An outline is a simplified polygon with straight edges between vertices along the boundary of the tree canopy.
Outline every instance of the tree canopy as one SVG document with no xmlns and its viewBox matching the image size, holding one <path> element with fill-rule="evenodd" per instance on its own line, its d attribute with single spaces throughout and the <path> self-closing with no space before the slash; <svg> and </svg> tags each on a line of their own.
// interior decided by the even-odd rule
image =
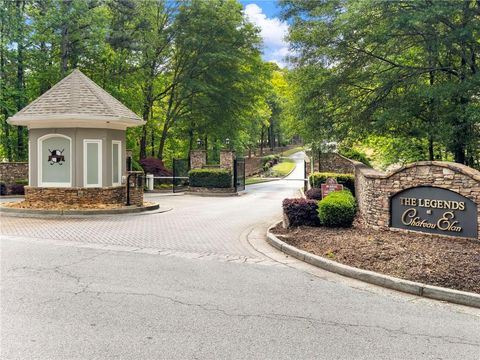
<svg viewBox="0 0 480 360">
<path fill-rule="evenodd" d="M 241 4 L 235 0 L 196 0 L 180 1 L 158 0 L 1 0 L 0 12 L 0 75 L 1 138 L 0 157 L 9 160 L 26 160 L 26 128 L 8 126 L 6 119 L 43 93 L 77 67 L 146 121 L 145 127 L 128 129 L 127 146 L 134 151 L 136 160 L 154 156 L 169 163 L 173 157 L 186 157 L 199 141 L 215 157 L 221 147 L 229 146 L 241 153 L 257 147 L 276 146 L 289 140 L 282 133 L 280 110 L 284 90 L 277 84 L 285 79 L 285 73 L 273 64 L 264 62 L 261 57 L 262 42 L 257 28 L 244 17 Z"/>
<path fill-rule="evenodd" d="M 480 50 L 480 3 L 476 1 L 453 0 L 443 1 L 420 0 L 408 1 L 348 0 L 315 1 L 309 0 L 282 0 L 283 16 L 291 21 L 289 39 L 295 54 L 293 60 L 295 68 L 291 76 L 295 96 L 294 103 L 298 119 L 297 128 L 308 142 L 337 141 L 373 148 L 381 154 L 386 163 L 436 159 L 451 160 L 479 167 L 480 81 L 478 58 Z"/>
</svg>

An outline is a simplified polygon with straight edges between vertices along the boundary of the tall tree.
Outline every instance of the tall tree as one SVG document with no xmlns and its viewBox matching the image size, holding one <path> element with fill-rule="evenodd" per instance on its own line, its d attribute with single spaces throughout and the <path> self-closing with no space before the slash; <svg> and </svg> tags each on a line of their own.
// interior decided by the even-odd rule
<svg viewBox="0 0 480 360">
<path fill-rule="evenodd" d="M 311 110 L 309 114 L 312 123 L 318 122 L 322 125 L 332 124 L 332 135 L 336 140 L 353 139 L 361 140 L 370 135 L 390 136 L 403 139 L 411 144 L 420 144 L 426 150 L 418 153 L 418 159 L 435 157 L 435 143 L 441 148 L 447 147 L 456 162 L 469 163 L 468 154 L 478 154 L 478 118 L 472 115 L 478 107 L 478 75 L 477 54 L 479 50 L 480 4 L 475 1 L 438 1 L 380 2 L 371 0 L 355 1 L 341 0 L 325 2 L 283 0 L 284 16 L 293 19 L 290 36 L 293 46 L 298 55 L 296 61 L 299 87 L 304 89 L 299 94 Z"/>
</svg>

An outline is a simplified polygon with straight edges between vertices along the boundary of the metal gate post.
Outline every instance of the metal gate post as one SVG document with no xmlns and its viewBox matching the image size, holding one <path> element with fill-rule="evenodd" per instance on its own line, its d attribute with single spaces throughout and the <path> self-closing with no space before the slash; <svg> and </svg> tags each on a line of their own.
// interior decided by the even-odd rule
<svg viewBox="0 0 480 360">
<path fill-rule="evenodd" d="M 234 159 L 233 170 L 233 183 L 235 190 L 236 193 L 237 191 L 237 175 L 238 177 L 237 168 L 237 159 Z"/>
<path fill-rule="evenodd" d="M 304 191 L 305 193 L 308 189 L 308 185 L 307 172 L 307 163 L 304 159 L 304 178 L 303 176 L 304 180 Z"/>
</svg>

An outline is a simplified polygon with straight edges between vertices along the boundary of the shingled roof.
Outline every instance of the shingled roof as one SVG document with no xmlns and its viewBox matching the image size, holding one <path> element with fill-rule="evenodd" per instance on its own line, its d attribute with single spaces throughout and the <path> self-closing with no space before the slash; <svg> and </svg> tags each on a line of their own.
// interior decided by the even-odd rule
<svg viewBox="0 0 480 360">
<path fill-rule="evenodd" d="M 8 119 L 9 123 L 15 125 L 26 125 L 32 127 L 42 127 L 50 125 L 75 126 L 110 127 L 126 127 L 143 125 L 144 121 L 134 113 L 80 71 L 76 69 L 37 99 Z"/>
</svg>

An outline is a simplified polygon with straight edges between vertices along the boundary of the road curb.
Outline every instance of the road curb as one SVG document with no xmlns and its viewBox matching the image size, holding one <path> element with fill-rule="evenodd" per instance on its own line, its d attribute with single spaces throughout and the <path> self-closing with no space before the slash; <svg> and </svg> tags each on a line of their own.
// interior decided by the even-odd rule
<svg viewBox="0 0 480 360">
<path fill-rule="evenodd" d="M 187 195 L 190 195 L 202 197 L 233 197 L 240 196 L 240 192 L 224 193 L 218 192 L 220 193 L 212 192 L 199 192 L 189 191 L 185 191 L 186 196 Z"/>
<path fill-rule="evenodd" d="M 387 288 L 432 299 L 445 301 L 477 308 L 480 308 L 480 295 L 473 293 L 461 291 L 419 283 L 353 267 L 336 262 L 310 253 L 299 249 L 284 242 L 277 238 L 270 230 L 279 223 L 276 223 L 267 230 L 267 241 L 270 245 L 283 252 L 295 258 L 325 270 L 344 276 L 352 278 Z"/>
<path fill-rule="evenodd" d="M 86 210 L 52 210 L 32 209 L 10 208 L 4 207 L 0 207 L 0 213 L 3 216 L 23 216 L 27 217 L 32 216 L 36 217 L 47 216 L 67 216 L 74 215 L 72 216 L 85 215 L 93 216 L 98 215 L 107 215 L 124 214 L 137 213 L 156 210 L 159 209 L 159 204 L 154 204 L 140 207 L 134 206 L 115 209 L 108 209 Z"/>
</svg>

